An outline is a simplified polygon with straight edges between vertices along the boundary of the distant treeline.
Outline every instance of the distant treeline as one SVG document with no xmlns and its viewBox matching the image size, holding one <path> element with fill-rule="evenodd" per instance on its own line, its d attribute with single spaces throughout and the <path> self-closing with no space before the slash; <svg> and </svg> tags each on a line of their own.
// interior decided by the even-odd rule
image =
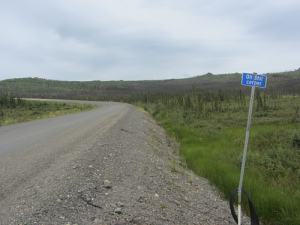
<svg viewBox="0 0 300 225">
<path fill-rule="evenodd" d="M 15 108 L 17 104 L 18 105 L 21 105 L 25 103 L 25 101 L 19 97 L 17 98 L 13 95 L 10 93 L 6 93 L 1 95 L 0 96 L 0 108 Z"/>
<path fill-rule="evenodd" d="M 157 93 L 171 94 L 178 93 L 184 94 L 188 93 L 193 85 L 197 92 L 203 93 L 210 92 L 217 93 L 220 89 L 224 92 L 233 95 L 235 91 L 241 92 L 245 95 L 249 95 L 251 88 L 241 85 L 241 73 L 214 75 L 209 73 L 204 75 L 183 79 L 136 81 L 89 81 L 85 82 L 77 81 L 66 81 L 48 80 L 40 78 L 27 78 L 11 79 L 0 81 L 0 95 L 10 93 L 16 96 L 31 98 L 69 99 L 78 100 L 117 101 L 125 101 L 129 98 L 146 94 Z M 267 88 L 260 91 L 267 94 L 277 94 L 284 95 L 299 94 L 300 90 L 300 69 L 299 70 L 279 73 L 268 73 Z"/>
</svg>

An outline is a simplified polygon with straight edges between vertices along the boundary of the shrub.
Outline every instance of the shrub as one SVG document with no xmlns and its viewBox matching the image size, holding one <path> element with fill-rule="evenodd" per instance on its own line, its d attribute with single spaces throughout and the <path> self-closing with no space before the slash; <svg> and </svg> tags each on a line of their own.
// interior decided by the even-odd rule
<svg viewBox="0 0 300 225">
<path fill-rule="evenodd" d="M 216 128 L 220 131 L 224 130 L 223 129 L 223 128 L 219 123 Z"/>
<path fill-rule="evenodd" d="M 293 146 L 294 147 L 298 149 L 299 149 L 300 145 L 300 138 L 297 131 L 295 129 L 294 131 L 291 138 Z"/>
</svg>

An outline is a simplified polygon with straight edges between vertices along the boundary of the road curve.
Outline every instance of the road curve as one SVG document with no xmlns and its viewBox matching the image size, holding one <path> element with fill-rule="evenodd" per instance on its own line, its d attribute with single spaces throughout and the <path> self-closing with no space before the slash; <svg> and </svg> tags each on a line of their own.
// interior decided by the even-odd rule
<svg viewBox="0 0 300 225">
<path fill-rule="evenodd" d="M 0 225 L 13 224 L 90 224 L 94 225 L 105 224 L 164 224 L 168 225 L 195 224 L 236 224 L 230 214 L 230 209 L 227 202 L 222 200 L 218 192 L 210 186 L 207 180 L 199 177 L 184 168 L 178 149 L 179 145 L 169 140 L 165 132 L 155 121 L 141 113 L 139 109 L 128 104 L 100 102 L 101 107 L 93 111 L 4 127 L 0 129 L 1 144 L 0 179 Z M 242 224 L 250 224 L 250 219 L 244 216 Z M 192 179 L 192 185 L 187 181 Z"/>
<path fill-rule="evenodd" d="M 128 105 L 123 103 L 103 102 L 78 101 L 60 100 L 55 101 L 85 103 L 99 105 L 99 108 L 86 112 L 56 117 L 35 121 L 6 126 L 0 128 L 0 200 L 8 197 L 11 193 L 23 188 L 22 185 L 38 176 L 38 174 L 45 173 L 49 168 L 58 166 L 60 160 L 68 161 L 76 154 L 76 148 L 79 146 L 84 146 L 96 133 L 103 132 L 120 117 L 124 114 Z"/>
<path fill-rule="evenodd" d="M 76 102 L 85 103 L 99 105 L 100 107 L 98 109 L 86 112 L 68 115 L 41 120 L 24 123 L 2 127 L 0 129 L 0 163 L 3 159 L 3 155 L 14 152 L 24 150 L 24 148 L 27 148 L 36 143 L 39 143 L 50 139 L 54 139 L 58 137 L 65 136 L 74 136 L 74 132 L 76 132 L 79 130 L 84 130 L 88 127 L 89 130 L 92 126 L 90 125 L 96 125 L 96 123 L 101 121 L 103 117 L 107 116 L 111 113 L 124 107 L 124 104 L 107 102 L 98 102 L 80 101 Z M 56 100 L 58 101 L 67 102 L 67 100 Z"/>
</svg>

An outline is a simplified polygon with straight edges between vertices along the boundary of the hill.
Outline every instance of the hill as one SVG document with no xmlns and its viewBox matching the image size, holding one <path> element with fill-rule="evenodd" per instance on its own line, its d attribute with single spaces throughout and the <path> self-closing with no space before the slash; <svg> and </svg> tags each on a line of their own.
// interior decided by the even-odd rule
<svg viewBox="0 0 300 225">
<path fill-rule="evenodd" d="M 149 93 L 189 93 L 193 85 L 197 92 L 205 92 L 207 91 L 216 92 L 220 89 L 224 92 L 232 93 L 240 90 L 246 95 L 250 94 L 250 88 L 241 85 L 241 80 L 242 74 L 239 73 L 214 75 L 208 72 L 208 74 L 182 79 L 158 80 L 126 81 L 77 81 L 67 81 L 49 80 L 41 78 L 27 78 L 9 79 L 0 81 L 0 95 L 11 93 L 16 96 L 32 98 L 45 98 L 68 99 L 97 100 L 112 100 L 117 101 L 125 97 Z M 275 92 L 279 94 L 298 94 L 300 91 L 300 67 L 298 70 L 283 72 L 266 74 L 268 78 L 267 83 L 267 89 L 260 89 L 267 94 L 271 94 Z"/>
</svg>

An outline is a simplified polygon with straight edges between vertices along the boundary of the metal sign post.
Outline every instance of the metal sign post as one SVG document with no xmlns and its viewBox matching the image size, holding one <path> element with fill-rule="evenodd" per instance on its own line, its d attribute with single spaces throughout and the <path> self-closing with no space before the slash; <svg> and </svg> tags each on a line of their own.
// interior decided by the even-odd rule
<svg viewBox="0 0 300 225">
<path fill-rule="evenodd" d="M 239 187 L 235 190 L 233 192 L 231 196 L 230 203 L 231 211 L 234 218 L 238 225 L 241 225 L 241 217 L 242 213 L 241 206 L 241 202 L 242 190 L 247 196 L 249 201 L 249 205 L 251 202 L 250 208 L 251 220 L 251 224 L 259 224 L 258 218 L 254 205 L 251 200 L 248 194 L 242 187 L 246 159 L 247 151 L 249 136 L 253 105 L 255 90 L 255 86 L 259 87 L 264 88 L 266 87 L 267 77 L 263 75 L 257 75 L 256 73 L 252 74 L 247 73 L 243 73 L 242 81 L 241 84 L 244 85 L 248 86 L 252 86 L 251 94 L 249 111 L 248 118 L 246 134 L 244 149 L 243 156 L 242 166 L 240 178 Z M 238 189 L 238 191 L 238 218 L 236 218 L 236 215 L 233 208 L 233 199 L 235 194 Z"/>
<path fill-rule="evenodd" d="M 243 157 L 242 166 L 241 172 L 239 185 L 238 192 L 238 225 L 241 225 L 241 205 L 242 187 L 244 172 L 246 159 L 247 151 L 249 136 L 250 127 L 251 121 L 252 112 L 255 89 L 255 86 L 252 86 L 250 104 L 248 118 L 246 134 L 244 149 Z"/>
</svg>

